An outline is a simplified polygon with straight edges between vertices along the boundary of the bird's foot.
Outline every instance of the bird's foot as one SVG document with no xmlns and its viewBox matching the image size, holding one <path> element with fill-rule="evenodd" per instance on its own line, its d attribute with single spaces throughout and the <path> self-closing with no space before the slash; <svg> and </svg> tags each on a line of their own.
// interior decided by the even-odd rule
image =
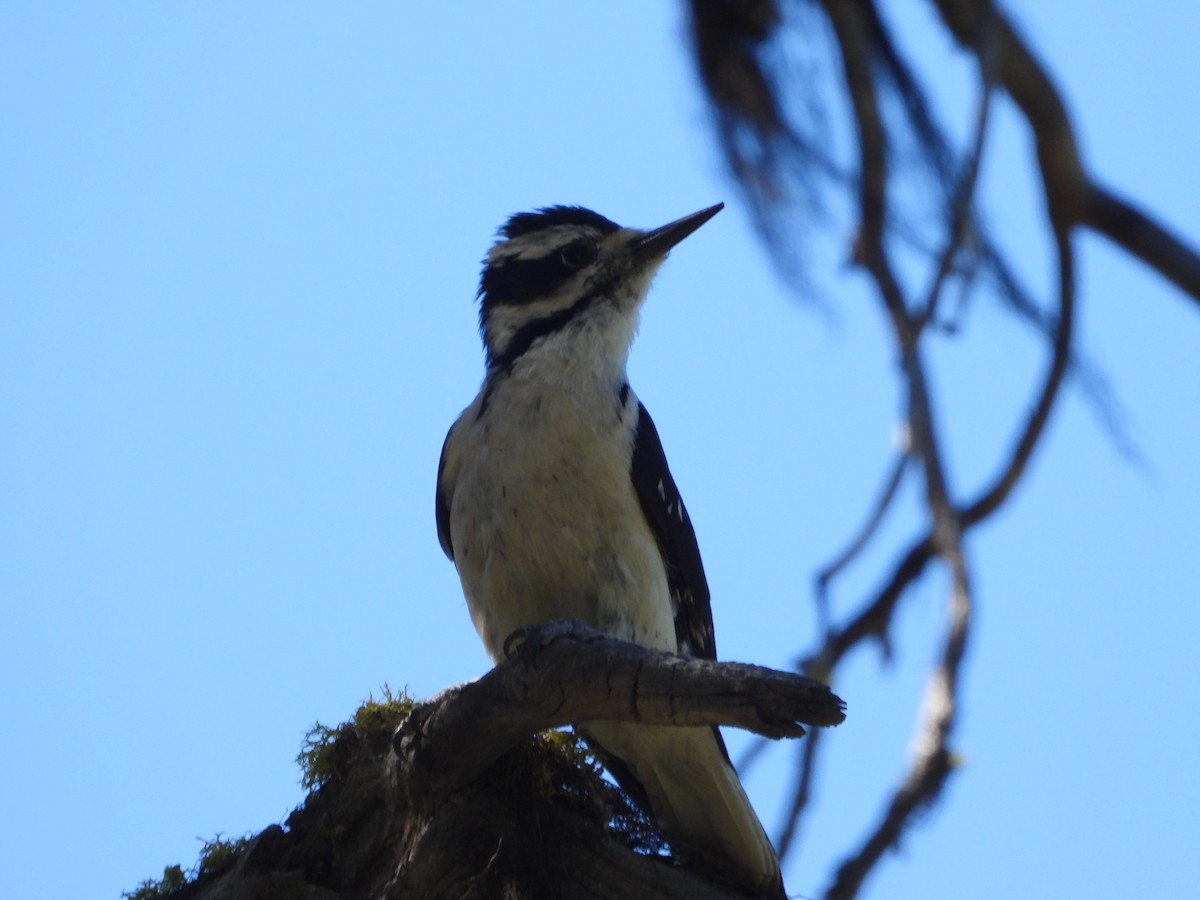
<svg viewBox="0 0 1200 900">
<path fill-rule="evenodd" d="M 505 658 L 510 659 L 517 655 L 535 654 L 541 649 L 562 638 L 570 638 L 582 641 L 604 636 L 601 633 L 577 619 L 559 619 L 515 629 L 504 641 L 503 649 Z"/>
</svg>

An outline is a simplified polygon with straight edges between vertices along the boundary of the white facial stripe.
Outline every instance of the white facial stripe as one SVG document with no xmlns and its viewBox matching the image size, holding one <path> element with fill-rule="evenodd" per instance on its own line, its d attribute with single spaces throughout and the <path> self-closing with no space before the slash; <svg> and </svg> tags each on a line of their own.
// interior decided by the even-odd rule
<svg viewBox="0 0 1200 900">
<path fill-rule="evenodd" d="M 596 232 L 589 228 L 578 226 L 561 226 L 526 235 L 516 238 L 499 242 L 490 249 L 487 259 L 487 264 L 496 264 L 506 262 L 541 258 L 580 238 L 597 238 Z"/>
<path fill-rule="evenodd" d="M 489 345 L 499 352 L 519 329 L 532 321 L 547 317 L 570 306 L 578 299 L 576 291 L 566 290 L 559 292 L 552 296 L 518 306 L 498 306 L 493 308 L 489 315 L 487 326 Z"/>
</svg>

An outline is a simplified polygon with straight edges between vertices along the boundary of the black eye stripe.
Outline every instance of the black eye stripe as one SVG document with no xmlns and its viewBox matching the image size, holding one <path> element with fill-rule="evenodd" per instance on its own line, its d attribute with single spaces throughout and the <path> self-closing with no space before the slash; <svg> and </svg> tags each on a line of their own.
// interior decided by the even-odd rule
<svg viewBox="0 0 1200 900">
<path fill-rule="evenodd" d="M 484 306 L 507 305 L 523 305 L 551 295 L 578 271 L 566 263 L 557 251 L 544 257 L 530 260 L 512 260 L 487 267 L 481 277 L 480 294 Z"/>
<path fill-rule="evenodd" d="M 480 321 L 489 367 L 508 368 L 538 340 L 559 331 L 590 306 L 612 280 L 600 266 L 593 267 L 599 256 L 603 238 L 619 230 L 619 225 L 585 208 L 561 206 L 515 215 L 500 229 L 500 239 L 485 262 L 479 285 Z M 528 318 L 515 310 L 557 296 L 571 305 Z M 501 334 L 491 334 L 492 319 L 506 306 L 514 311 L 505 317 L 505 328 Z M 521 257 L 530 253 L 542 254 L 536 258 Z M 572 302 L 565 293 L 578 294 Z"/>
<path fill-rule="evenodd" d="M 584 237 L 571 242 L 558 250 L 536 259 L 514 259 L 487 266 L 483 272 L 479 291 L 484 307 L 500 305 L 523 305 L 553 294 L 580 269 L 594 261 L 598 248 L 594 239 Z"/>
</svg>

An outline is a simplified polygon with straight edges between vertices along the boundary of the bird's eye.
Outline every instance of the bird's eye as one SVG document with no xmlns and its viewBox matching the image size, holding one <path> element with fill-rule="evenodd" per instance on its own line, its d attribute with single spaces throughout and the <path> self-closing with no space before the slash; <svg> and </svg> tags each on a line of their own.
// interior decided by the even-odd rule
<svg viewBox="0 0 1200 900">
<path fill-rule="evenodd" d="M 579 269 L 587 265 L 595 259 L 597 252 L 597 247 L 592 241 L 576 241 L 563 247 L 560 253 L 560 258 L 563 264 L 572 269 Z"/>
</svg>

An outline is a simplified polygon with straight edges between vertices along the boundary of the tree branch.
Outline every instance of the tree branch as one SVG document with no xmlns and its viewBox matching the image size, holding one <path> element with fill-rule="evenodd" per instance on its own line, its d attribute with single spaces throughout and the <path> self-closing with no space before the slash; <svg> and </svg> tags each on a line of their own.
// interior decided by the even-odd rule
<svg viewBox="0 0 1200 900">
<path fill-rule="evenodd" d="M 971 606 L 968 570 L 962 544 L 964 524 L 950 495 L 919 341 L 923 325 L 932 311 L 966 219 L 987 120 L 990 67 L 981 56 L 982 100 L 974 151 L 963 180 L 948 244 L 924 310 L 914 315 L 905 299 L 888 255 L 883 227 L 886 217 L 887 192 L 886 145 L 870 70 L 870 37 L 862 8 L 872 8 L 869 2 L 861 6 L 825 1 L 841 48 L 847 83 L 860 137 L 861 159 L 861 222 L 856 255 L 875 280 L 881 301 L 892 321 L 908 388 L 908 419 L 913 455 L 922 462 L 926 492 L 926 501 L 933 518 L 932 549 L 941 557 L 952 574 L 951 621 L 941 664 L 931 676 L 918 733 L 918 748 L 904 784 L 895 792 L 887 814 L 857 852 L 841 866 L 826 896 L 846 900 L 855 896 L 862 882 L 886 850 L 898 843 L 915 810 L 938 796 L 950 769 L 943 763 L 950 755 L 948 744 L 956 721 L 958 672 L 966 648 Z"/>
<path fill-rule="evenodd" d="M 803 725 L 828 726 L 844 721 L 844 703 L 822 683 L 806 676 L 745 664 L 683 658 L 609 638 L 572 621 L 529 629 L 523 646 L 512 657 L 475 682 L 449 689 L 426 703 L 418 705 L 396 734 L 393 745 L 409 776 L 403 789 L 410 798 L 434 804 L 474 779 L 506 751 L 525 738 L 540 731 L 591 720 L 616 720 L 656 725 L 693 726 L 732 725 L 770 738 L 796 738 L 806 733 Z"/>
<path fill-rule="evenodd" d="M 1200 257 L 1177 237 L 1131 203 L 1121 199 L 1093 182 L 1089 186 L 1084 205 L 1084 224 L 1101 234 L 1169 280 L 1200 304 Z"/>
<path fill-rule="evenodd" d="M 745 893 L 661 852 L 666 844 L 636 809 L 581 758 L 545 737 L 529 740 L 536 732 L 577 721 L 609 719 L 660 725 L 738 725 L 772 737 L 799 736 L 807 725 L 832 725 L 844 720 L 843 702 L 812 678 L 748 665 L 685 659 L 607 638 L 572 621 L 526 629 L 519 649 L 484 677 L 416 705 L 377 705 L 371 716 L 343 725 L 326 749 L 329 774 L 283 826 L 272 825 L 251 839 L 225 867 L 205 872 L 179 890 L 179 900 L 332 900 L 338 896 L 379 900 L 434 900 L 447 896 L 484 900 L 496 897 L 559 897 L 565 900 L 596 900 L 617 896 L 631 900 L 749 900 Z"/>
<path fill-rule="evenodd" d="M 968 49 L 977 49 L 986 22 L 996 21 L 999 81 L 1027 118 L 1034 136 L 1048 203 L 1052 206 L 1051 217 L 1067 225 L 1084 225 L 1105 236 L 1176 285 L 1193 299 L 1200 303 L 1200 255 L 1136 207 L 1123 201 L 1094 182 L 1083 165 L 1064 102 L 1045 68 L 1008 20 L 987 0 L 933 0 L 952 34 Z"/>
<path fill-rule="evenodd" d="M 838 558 L 818 575 L 816 592 L 822 637 L 819 648 L 800 664 L 805 672 L 826 679 L 851 649 L 874 637 L 890 652 L 889 629 L 900 598 L 935 558 L 945 566 L 951 581 L 940 658 L 930 672 L 908 772 L 871 834 L 839 870 L 828 896 L 852 898 L 887 849 L 896 845 L 918 809 L 936 799 L 954 766 L 950 742 L 957 720 L 960 672 L 971 629 L 972 587 L 964 541 L 970 530 L 1008 502 L 1042 440 L 1068 371 L 1078 364 L 1085 393 L 1112 419 L 1096 381 L 1075 356 L 1075 278 L 1072 233 L 1076 227 L 1094 228 L 1200 301 L 1200 256 L 1149 216 L 1094 184 L 1086 170 L 1065 104 L 1046 69 L 1004 14 L 989 0 L 930 0 L 947 29 L 977 61 L 981 94 L 973 139 L 958 165 L 920 85 L 872 0 L 819 0 L 802 8 L 820 10 L 830 24 L 857 141 L 858 179 L 830 178 L 825 183 L 856 190 L 857 225 L 852 258 L 873 279 L 880 304 L 890 321 L 905 382 L 911 458 L 922 465 L 930 524 L 926 533 L 910 545 L 876 595 L 839 628 L 829 625 L 827 585 L 870 539 L 893 499 L 904 465 L 899 461 L 861 531 Z M 1051 352 L 1027 413 L 1016 424 L 1013 442 L 995 479 L 961 498 L 948 483 L 924 341 L 947 284 L 960 270 L 968 241 L 1001 299 L 1049 340 Z M 796 11 L 772 0 L 752 3 L 757 28 L 723 29 L 712 11 L 736 4 L 691 2 L 698 33 L 707 36 L 701 67 L 734 170 L 759 220 L 777 217 L 790 198 L 785 190 L 789 165 L 816 177 L 823 172 L 806 155 L 772 152 L 794 127 L 783 60 L 784 21 Z M 973 209 L 994 87 L 1006 91 L 1027 121 L 1036 145 L 1037 168 L 1058 263 L 1057 302 L 1045 311 L 1028 297 Z M 940 193 L 947 234 L 939 247 L 913 236 L 904 208 L 890 208 L 892 146 L 902 146 L 906 136 L 915 139 L 921 171 Z M 907 242 L 936 264 L 923 297 L 907 297 L 891 253 L 896 239 Z M 792 845 L 817 761 L 816 743 L 806 743 L 783 847 Z M 745 105 L 736 91 L 715 89 L 739 83 L 713 62 L 725 54 L 735 57 L 769 104 Z M 817 34 L 820 29 L 796 20 L 790 33 Z M 774 232 L 766 237 L 777 257 L 784 238 Z M 823 130 L 811 137 L 807 145 L 822 148 Z M 800 99 L 810 96 L 809 80 L 801 80 Z M 769 107 L 771 117 L 754 114 Z"/>
<path fill-rule="evenodd" d="M 919 327 L 924 327 L 934 318 L 945 282 L 953 270 L 955 260 L 975 221 L 973 212 L 975 194 L 989 122 L 995 72 L 994 29 L 986 27 L 980 50 L 981 87 L 973 143 L 966 164 L 959 178 L 949 210 L 950 223 L 945 246 L 940 255 L 933 281 L 927 293 L 923 311 L 919 319 Z"/>
<path fill-rule="evenodd" d="M 846 568 L 866 547 L 882 522 L 896 495 L 909 459 L 909 448 L 904 446 L 894 460 L 885 483 L 879 492 L 868 516 L 858 532 L 841 552 L 818 572 L 815 581 L 815 587 L 821 626 L 825 631 L 829 632 L 828 591 L 830 582 Z M 904 438 L 906 445 L 909 438 Z"/>
</svg>

